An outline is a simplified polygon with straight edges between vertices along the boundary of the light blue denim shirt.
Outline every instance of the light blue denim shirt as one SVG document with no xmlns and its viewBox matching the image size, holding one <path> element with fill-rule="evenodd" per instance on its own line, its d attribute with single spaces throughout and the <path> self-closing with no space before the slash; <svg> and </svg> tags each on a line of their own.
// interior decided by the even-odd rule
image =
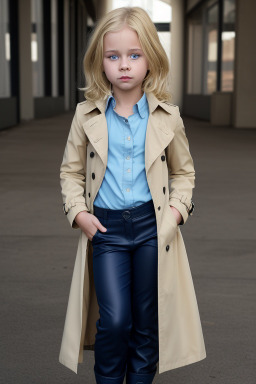
<svg viewBox="0 0 256 384">
<path fill-rule="evenodd" d="M 105 113 L 107 122 L 108 132 L 108 158 L 106 172 L 99 190 L 94 201 L 94 205 L 104 208 L 115 209 L 124 209 L 138 206 L 152 199 L 146 178 L 145 165 L 145 142 L 149 111 L 148 104 L 145 92 L 143 96 L 133 107 L 133 114 L 126 118 L 121 116 L 114 111 L 116 103 L 114 96 L 109 96 L 106 105 Z"/>
</svg>

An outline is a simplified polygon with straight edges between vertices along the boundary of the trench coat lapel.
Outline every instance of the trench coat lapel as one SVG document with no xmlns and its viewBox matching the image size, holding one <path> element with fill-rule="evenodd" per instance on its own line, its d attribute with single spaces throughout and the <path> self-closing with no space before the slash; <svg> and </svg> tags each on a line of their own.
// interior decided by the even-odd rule
<svg viewBox="0 0 256 384">
<path fill-rule="evenodd" d="M 174 134 L 172 129 L 161 122 L 157 113 L 153 113 L 156 109 L 158 105 L 169 112 L 168 105 L 162 105 L 165 103 L 160 103 L 156 97 L 151 93 L 146 93 L 149 106 L 149 115 L 145 143 L 145 169 L 147 175 L 151 166 L 160 154 L 167 146 L 172 139 Z M 107 123 L 105 113 L 106 100 L 96 101 L 93 109 L 93 103 L 89 103 L 85 112 L 85 114 L 97 107 L 100 113 L 90 119 L 83 124 L 83 128 L 89 140 L 92 144 L 103 162 L 105 168 L 107 167 L 108 151 L 108 134 Z"/>
<path fill-rule="evenodd" d="M 108 152 L 108 136 L 107 123 L 106 118 L 104 113 L 100 113 L 89 120 L 83 124 L 83 128 L 89 140 L 92 144 L 103 163 L 105 168 L 106 168 L 107 164 Z"/>
<path fill-rule="evenodd" d="M 154 114 L 150 114 L 149 116 L 147 129 L 145 143 L 145 164 L 146 176 L 148 173 L 150 168 L 154 162 L 162 152 L 168 145 L 172 139 L 174 135 L 173 131 L 165 129 L 168 128 L 164 124 L 160 124 L 158 117 Z"/>
</svg>

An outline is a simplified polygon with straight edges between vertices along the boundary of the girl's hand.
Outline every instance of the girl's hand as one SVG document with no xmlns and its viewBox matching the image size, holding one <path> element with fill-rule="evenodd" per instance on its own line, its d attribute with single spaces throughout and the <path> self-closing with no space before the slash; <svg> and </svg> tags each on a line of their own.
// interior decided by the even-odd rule
<svg viewBox="0 0 256 384">
<path fill-rule="evenodd" d="M 171 206 L 169 207 L 171 208 L 174 215 L 176 219 L 177 223 L 178 226 L 179 224 L 182 220 L 182 215 L 180 213 L 175 207 Z"/>
<path fill-rule="evenodd" d="M 98 229 L 102 232 L 106 232 L 107 230 L 100 222 L 97 217 L 85 211 L 81 211 L 76 215 L 75 220 L 78 225 L 80 228 L 86 235 L 90 241 L 91 241 L 97 230 Z"/>
</svg>

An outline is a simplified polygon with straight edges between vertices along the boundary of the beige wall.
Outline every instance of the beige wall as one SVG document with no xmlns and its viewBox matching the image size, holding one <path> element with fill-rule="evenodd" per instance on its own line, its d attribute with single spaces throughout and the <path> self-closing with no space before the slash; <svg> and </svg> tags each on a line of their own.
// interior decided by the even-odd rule
<svg viewBox="0 0 256 384">
<path fill-rule="evenodd" d="M 105 13 L 107 13 L 112 10 L 113 5 L 112 7 L 112 5 L 113 1 L 111 0 L 105 0 L 104 7 L 105 5 L 105 10 L 104 8 Z"/>
<path fill-rule="evenodd" d="M 184 0 L 171 0 L 172 12 L 171 37 L 171 92 L 173 97 L 172 102 L 182 108 L 183 92 L 183 71 L 184 49 Z"/>
<path fill-rule="evenodd" d="M 234 116 L 233 121 L 234 126 L 238 128 L 245 128 L 256 127 L 256 109 L 255 105 L 256 101 L 256 51 L 255 47 L 256 25 L 255 21 L 256 7 L 256 0 L 241 0 L 237 2 L 237 24 L 236 47 L 235 81 L 234 107 L 233 116 Z"/>
</svg>

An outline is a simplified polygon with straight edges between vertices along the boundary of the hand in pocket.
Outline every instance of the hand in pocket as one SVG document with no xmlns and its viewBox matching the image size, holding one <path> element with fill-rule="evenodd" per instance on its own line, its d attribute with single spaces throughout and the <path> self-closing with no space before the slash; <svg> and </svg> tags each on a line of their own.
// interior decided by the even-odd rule
<svg viewBox="0 0 256 384">
<path fill-rule="evenodd" d="M 177 225 L 179 225 L 179 224 L 182 220 L 182 215 L 180 213 L 175 207 L 171 206 L 169 207 L 172 209 L 172 213 L 173 213 L 176 219 Z"/>
<path fill-rule="evenodd" d="M 96 233 L 98 229 L 102 232 L 106 232 L 107 230 L 100 222 L 97 217 L 93 215 L 86 211 L 81 211 L 76 215 L 75 220 L 78 225 L 82 231 L 83 231 L 91 242 L 93 237 Z"/>
</svg>

